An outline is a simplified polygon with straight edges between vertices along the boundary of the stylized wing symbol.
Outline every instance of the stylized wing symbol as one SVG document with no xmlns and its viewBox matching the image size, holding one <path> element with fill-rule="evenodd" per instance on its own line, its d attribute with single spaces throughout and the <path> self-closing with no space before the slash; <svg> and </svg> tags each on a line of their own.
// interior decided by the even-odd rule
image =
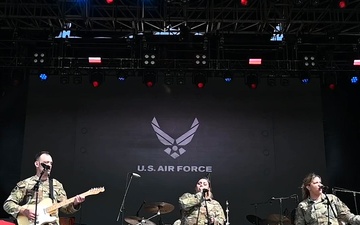
<svg viewBox="0 0 360 225">
<path fill-rule="evenodd" d="M 159 141 L 163 144 L 167 146 L 170 146 L 174 144 L 174 138 L 171 137 L 163 131 L 161 130 L 159 125 L 155 117 L 154 117 L 152 121 L 152 126 L 157 136 Z"/>
<path fill-rule="evenodd" d="M 199 126 L 199 122 L 198 122 L 197 118 L 195 118 L 191 126 L 190 130 L 185 133 L 178 138 L 176 139 L 176 143 L 180 146 L 184 146 L 191 142 L 192 138 L 194 137 L 194 133 L 195 133 Z"/>
</svg>

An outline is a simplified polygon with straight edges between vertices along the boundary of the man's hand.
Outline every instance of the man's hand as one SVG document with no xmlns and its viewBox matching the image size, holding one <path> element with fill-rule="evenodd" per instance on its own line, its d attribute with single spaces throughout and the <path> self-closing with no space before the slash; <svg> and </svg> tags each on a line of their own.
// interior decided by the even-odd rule
<svg viewBox="0 0 360 225">
<path fill-rule="evenodd" d="M 22 208 L 21 210 L 20 208 L 20 214 L 24 215 L 25 216 L 30 220 L 34 220 L 35 218 L 35 212 L 33 210 L 29 209 Z"/>
<path fill-rule="evenodd" d="M 73 206 L 76 206 L 80 204 L 85 201 L 85 197 L 80 196 L 82 195 L 78 195 L 76 196 L 75 196 L 73 204 L 75 205 Z"/>
</svg>

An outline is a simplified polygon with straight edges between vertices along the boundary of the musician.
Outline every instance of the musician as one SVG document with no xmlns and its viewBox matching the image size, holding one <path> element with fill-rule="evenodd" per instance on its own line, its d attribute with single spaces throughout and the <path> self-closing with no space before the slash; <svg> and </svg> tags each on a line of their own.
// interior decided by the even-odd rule
<svg viewBox="0 0 360 225">
<path fill-rule="evenodd" d="M 201 178 L 197 183 L 195 189 L 195 194 L 187 193 L 183 194 L 179 199 L 179 203 L 182 211 L 181 225 L 206 225 L 204 224 L 213 225 L 223 225 L 225 220 L 225 215 L 222 207 L 219 202 L 213 199 L 211 184 L 209 178 Z"/>
<path fill-rule="evenodd" d="M 19 225 L 27 225 L 35 220 L 35 208 L 36 198 L 35 187 L 38 182 L 38 208 L 36 220 L 40 224 L 59 224 L 58 210 L 54 210 L 56 211 L 50 215 L 55 217 L 57 221 L 48 221 L 47 214 L 42 215 L 43 211 L 38 212 L 43 200 L 47 203 L 50 197 L 49 205 L 43 205 L 45 208 L 52 205 L 52 203 L 60 202 L 68 198 L 62 184 L 57 180 L 53 178 L 49 180 L 53 162 L 52 158 L 49 152 L 45 151 L 42 151 L 36 154 L 34 163 L 36 170 L 36 174 L 33 176 L 19 182 L 17 184 L 12 191 L 9 196 L 5 201 L 3 207 L 6 212 L 16 218 L 18 218 Z M 85 199 L 85 197 L 79 195 L 75 197 L 73 202 L 60 208 L 60 211 L 68 214 L 76 212 L 80 209 L 80 205 Z M 50 187 L 52 182 L 52 188 Z M 53 190 L 51 194 L 51 189 Z M 20 224 L 25 223 L 27 224 Z"/>
<path fill-rule="evenodd" d="M 360 216 L 352 214 L 349 209 L 337 196 L 330 194 L 325 194 L 323 191 L 324 187 L 321 180 L 320 176 L 314 173 L 310 173 L 304 178 L 302 186 L 302 193 L 303 201 L 300 202 L 296 210 L 295 221 L 295 225 L 341 225 L 344 223 L 349 223 L 355 225 L 360 225 Z"/>
</svg>

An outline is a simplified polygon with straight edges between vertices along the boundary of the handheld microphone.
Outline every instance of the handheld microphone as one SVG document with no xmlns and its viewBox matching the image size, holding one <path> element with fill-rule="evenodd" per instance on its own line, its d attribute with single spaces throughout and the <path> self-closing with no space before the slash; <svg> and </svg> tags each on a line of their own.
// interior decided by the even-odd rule
<svg viewBox="0 0 360 225">
<path fill-rule="evenodd" d="M 201 190 L 204 192 L 202 193 L 208 193 L 208 191 L 210 190 L 206 189 Z"/>
<path fill-rule="evenodd" d="M 49 170 L 50 168 L 51 167 L 45 164 L 46 163 L 41 163 L 41 165 L 44 169 L 45 170 Z"/>
<path fill-rule="evenodd" d="M 139 178 L 141 177 L 139 174 L 135 173 L 131 173 L 132 176 Z"/>
</svg>

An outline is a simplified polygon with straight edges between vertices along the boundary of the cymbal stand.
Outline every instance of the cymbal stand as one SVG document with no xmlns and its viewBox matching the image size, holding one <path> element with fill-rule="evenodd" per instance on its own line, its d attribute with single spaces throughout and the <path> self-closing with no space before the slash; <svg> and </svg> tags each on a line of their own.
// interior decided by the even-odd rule
<svg viewBox="0 0 360 225">
<path fill-rule="evenodd" d="M 230 225 L 229 218 L 229 206 L 228 208 L 229 204 L 227 200 L 226 203 L 226 224 L 224 225 Z"/>
<path fill-rule="evenodd" d="M 265 202 L 253 203 L 249 204 L 254 206 L 254 208 L 256 219 L 255 225 L 259 225 L 260 221 L 259 220 L 258 214 L 257 216 L 258 212 L 257 211 L 258 205 L 263 205 L 271 203 L 271 201 L 272 199 L 269 200 Z"/>
<path fill-rule="evenodd" d="M 280 225 L 283 225 L 284 224 L 283 221 L 284 223 L 283 218 L 284 220 L 283 215 L 283 206 L 282 204 L 284 199 L 288 199 L 292 197 L 289 196 L 287 197 L 279 197 L 277 198 L 273 197 L 270 199 L 275 200 L 279 200 L 279 205 L 280 211 L 279 216 L 280 214 Z"/>
<path fill-rule="evenodd" d="M 157 216 L 161 215 L 160 210 L 155 214 L 146 219 L 143 218 L 140 222 L 135 225 L 140 225 L 145 224 L 143 223 L 147 220 L 151 220 L 151 219 L 156 217 Z"/>
</svg>

